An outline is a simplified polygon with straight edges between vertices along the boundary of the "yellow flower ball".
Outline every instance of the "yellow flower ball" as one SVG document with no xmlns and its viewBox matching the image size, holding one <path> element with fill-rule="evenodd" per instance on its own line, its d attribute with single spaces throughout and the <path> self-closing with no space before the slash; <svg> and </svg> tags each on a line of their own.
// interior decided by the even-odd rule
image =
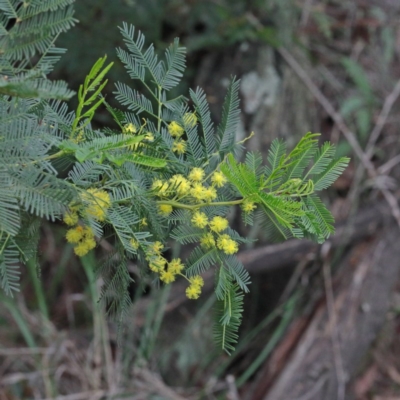
<svg viewBox="0 0 400 400">
<path fill-rule="evenodd" d="M 248 213 L 253 211 L 256 207 L 255 203 L 250 201 L 245 200 L 242 205 L 241 207 L 244 212 Z"/>
<path fill-rule="evenodd" d="M 178 154 L 184 154 L 186 151 L 186 142 L 183 140 L 175 140 L 172 147 L 172 151 Z"/>
<path fill-rule="evenodd" d="M 225 252 L 223 253 L 230 255 L 235 254 L 238 250 L 238 243 L 232 239 L 231 240 L 230 236 L 225 234 L 220 236 L 217 241 L 217 247 L 221 250 Z"/>
<path fill-rule="evenodd" d="M 217 197 L 217 193 L 214 187 L 209 187 L 205 189 L 203 193 L 203 199 L 207 202 L 209 202 L 213 200 Z"/>
<path fill-rule="evenodd" d="M 164 246 L 160 241 L 155 241 L 157 242 L 152 243 L 150 247 L 150 251 L 154 252 L 154 253 L 158 254 L 163 250 Z"/>
<path fill-rule="evenodd" d="M 206 189 L 204 186 L 199 183 L 195 183 L 190 191 L 191 196 L 195 199 L 199 201 L 203 200 L 204 196 L 204 193 Z"/>
<path fill-rule="evenodd" d="M 203 169 L 196 167 L 194 168 L 193 168 L 189 174 L 188 178 L 193 182 L 198 182 L 202 181 L 205 175 L 205 171 Z"/>
<path fill-rule="evenodd" d="M 137 250 L 139 247 L 139 243 L 135 238 L 131 238 L 129 242 L 131 246 L 134 250 Z"/>
<path fill-rule="evenodd" d="M 217 216 L 213 218 L 210 223 L 210 229 L 215 232 L 221 232 L 225 230 L 227 228 L 229 223 L 227 219 L 219 216 Z"/>
<path fill-rule="evenodd" d="M 220 172 L 216 171 L 211 177 L 211 181 L 213 184 L 214 185 L 219 188 L 223 186 L 227 181 L 226 177 L 224 176 L 222 172 Z"/>
<path fill-rule="evenodd" d="M 175 175 L 169 179 L 170 187 L 174 189 L 178 195 L 183 196 L 181 195 L 186 195 L 190 189 L 191 186 L 189 181 L 186 178 L 179 174 Z"/>
<path fill-rule="evenodd" d="M 184 130 L 182 126 L 177 123 L 179 122 L 173 121 L 168 125 L 168 131 L 172 137 L 179 138 L 184 132 Z"/>
<path fill-rule="evenodd" d="M 161 256 L 156 256 L 158 257 L 152 257 L 149 262 L 149 267 L 151 271 L 158 273 L 160 273 L 165 270 L 164 269 L 166 262 L 165 258 Z"/>
<path fill-rule="evenodd" d="M 150 132 L 146 132 L 145 134 L 145 138 L 144 139 L 149 142 L 153 142 L 155 138 L 154 139 L 154 135 Z"/>
<path fill-rule="evenodd" d="M 199 275 L 197 275 L 189 279 L 192 285 L 200 287 L 200 288 L 204 286 L 204 279 Z"/>
<path fill-rule="evenodd" d="M 137 133 L 137 128 L 134 124 L 130 123 L 123 125 L 123 133 L 128 134 L 133 134 Z"/>
<path fill-rule="evenodd" d="M 95 235 L 94 232 L 90 226 L 85 226 L 84 229 L 84 236 L 87 238 L 94 238 Z"/>
<path fill-rule="evenodd" d="M 170 271 L 162 271 L 160 275 L 160 280 L 167 284 L 174 282 L 175 280 L 176 279 L 174 274 Z"/>
<path fill-rule="evenodd" d="M 187 298 L 192 299 L 198 299 L 201 293 L 201 289 L 199 286 L 191 284 L 186 290 L 186 294 Z"/>
<path fill-rule="evenodd" d="M 78 226 L 74 228 L 68 230 L 66 234 L 66 238 L 67 242 L 72 243 L 74 244 L 79 242 L 84 236 L 84 229 L 82 226 Z"/>
<path fill-rule="evenodd" d="M 74 253 L 80 257 L 81 257 L 85 255 L 96 246 L 96 242 L 92 236 L 88 236 L 90 237 L 84 237 L 74 248 Z"/>
<path fill-rule="evenodd" d="M 169 271 L 174 274 L 178 274 L 179 273 L 184 269 L 184 265 L 179 258 L 176 259 L 172 259 L 171 262 L 168 263 L 168 271 Z"/>
<path fill-rule="evenodd" d="M 152 188 L 156 193 L 158 197 L 164 197 L 168 195 L 169 188 L 169 184 L 159 179 L 155 179 L 157 180 L 153 181 Z"/>
<path fill-rule="evenodd" d="M 89 238 L 91 237 L 87 238 L 83 241 L 83 244 L 87 247 L 88 251 L 92 250 L 96 246 L 96 242 L 94 238 Z"/>
<path fill-rule="evenodd" d="M 88 253 L 90 251 L 84 243 L 81 243 L 74 247 L 74 252 L 77 256 L 82 257 Z"/>
<path fill-rule="evenodd" d="M 71 226 L 76 225 L 79 219 L 78 213 L 75 211 L 68 210 L 64 216 L 63 220 L 66 225 Z"/>
<path fill-rule="evenodd" d="M 85 211 L 89 216 L 99 221 L 104 221 L 106 217 L 106 213 L 108 209 L 111 205 L 111 199 L 109 194 L 105 191 L 100 189 L 96 189 L 92 188 L 87 190 L 87 192 L 82 195 L 83 199 L 87 204 Z"/>
<path fill-rule="evenodd" d="M 173 207 L 170 205 L 166 204 L 162 204 L 158 206 L 159 212 L 162 215 L 166 216 L 170 215 L 173 210 Z"/>
<path fill-rule="evenodd" d="M 216 244 L 215 241 L 213 234 L 209 232 L 201 237 L 200 242 L 201 246 L 205 248 L 205 249 L 209 249 L 214 248 Z"/>
<path fill-rule="evenodd" d="M 194 226 L 200 228 L 204 228 L 206 227 L 208 223 L 208 219 L 205 213 L 197 211 L 197 212 L 194 213 L 192 218 L 191 221 Z"/>
</svg>

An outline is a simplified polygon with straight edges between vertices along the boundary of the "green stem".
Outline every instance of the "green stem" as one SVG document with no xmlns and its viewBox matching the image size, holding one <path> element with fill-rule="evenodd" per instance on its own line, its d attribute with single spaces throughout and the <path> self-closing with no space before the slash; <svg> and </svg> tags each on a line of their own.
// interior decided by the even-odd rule
<svg viewBox="0 0 400 400">
<path fill-rule="evenodd" d="M 161 96 L 161 90 L 162 90 L 161 86 L 158 86 L 158 97 L 157 102 L 158 100 L 158 115 L 157 120 L 158 118 L 157 125 L 157 131 L 160 135 L 161 121 L 161 111 L 162 107 Z"/>
<path fill-rule="evenodd" d="M 8 310 L 12 316 L 29 348 L 36 348 L 37 346 L 34 338 L 25 319 L 19 310 L 17 306 L 14 301 L 9 298 L 5 296 L 1 296 L 0 299 L 3 304 Z"/>
<path fill-rule="evenodd" d="M 34 164 L 35 164 L 39 162 L 51 160 L 62 156 L 66 154 L 63 150 L 58 151 L 58 152 L 43 158 L 39 160 L 35 160 L 25 165 Z"/>
<path fill-rule="evenodd" d="M 158 206 L 159 205 L 171 205 L 172 207 L 191 210 L 195 210 L 202 207 L 211 206 L 227 206 L 238 205 L 242 203 L 243 203 L 244 199 L 240 199 L 238 200 L 228 201 L 216 202 L 200 203 L 202 204 L 190 205 L 186 204 L 175 201 L 163 200 L 157 201 Z"/>
<path fill-rule="evenodd" d="M 36 265 L 35 260 L 31 259 L 26 263 L 28 270 L 33 286 L 37 301 L 38 307 L 42 315 L 48 320 L 49 318 L 49 314 L 43 287 L 41 280 L 38 277 L 36 271 Z"/>
<path fill-rule="evenodd" d="M 277 345 L 292 320 L 296 304 L 297 296 L 289 301 L 286 305 L 282 317 L 282 319 L 263 349 L 253 361 L 243 374 L 236 380 L 236 384 L 238 388 L 244 385 L 248 380 L 259 368 L 272 351 Z"/>
</svg>

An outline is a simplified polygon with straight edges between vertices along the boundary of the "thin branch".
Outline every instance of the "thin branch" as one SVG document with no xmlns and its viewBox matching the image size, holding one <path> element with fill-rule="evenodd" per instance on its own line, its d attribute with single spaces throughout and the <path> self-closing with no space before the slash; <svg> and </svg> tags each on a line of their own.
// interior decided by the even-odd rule
<svg viewBox="0 0 400 400">
<path fill-rule="evenodd" d="M 384 126 L 385 125 L 390 112 L 394 104 L 400 95 L 400 80 L 398 80 L 393 90 L 386 98 L 383 106 L 380 113 L 376 124 L 370 135 L 367 145 L 367 149 L 366 154 L 369 159 L 372 155 L 374 146 L 377 140 L 381 133 Z"/>
<path fill-rule="evenodd" d="M 336 124 L 353 149 L 357 156 L 366 168 L 373 176 L 376 175 L 375 169 L 372 163 L 364 153 L 356 138 L 355 134 L 347 127 L 340 113 L 336 111 L 332 104 L 316 85 L 314 83 L 304 69 L 290 53 L 289 51 L 281 47 L 278 50 L 281 55 L 303 82 L 332 119 Z"/>
<path fill-rule="evenodd" d="M 347 140 L 365 168 L 368 172 L 369 176 L 373 179 L 377 178 L 378 174 L 368 155 L 364 153 L 354 133 L 348 128 L 341 115 L 335 109 L 331 103 L 314 83 L 307 73 L 292 55 L 286 49 L 281 47 L 278 50 L 281 55 L 302 81 L 336 124 Z M 384 196 L 390 207 L 392 214 L 400 229 L 400 210 L 395 196 L 387 189 L 381 188 L 380 190 Z M 386 120 L 388 114 L 393 104 L 398 96 L 397 92 L 400 91 L 396 84 L 395 90 L 389 96 L 390 99 L 386 101 L 381 113 L 380 116 Z M 377 127 L 376 130 L 375 136 L 380 133 L 382 128 Z"/>
</svg>

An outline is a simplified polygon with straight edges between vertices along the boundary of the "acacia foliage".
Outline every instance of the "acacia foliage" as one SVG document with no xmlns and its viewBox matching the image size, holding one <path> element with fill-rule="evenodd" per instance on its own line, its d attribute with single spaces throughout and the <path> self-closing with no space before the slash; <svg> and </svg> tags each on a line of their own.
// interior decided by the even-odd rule
<svg viewBox="0 0 400 400">
<path fill-rule="evenodd" d="M 217 343 L 228 352 L 234 349 L 243 309 L 243 294 L 249 291 L 250 276 L 235 254 L 245 239 L 227 225 L 225 217 L 230 207 L 240 203 L 244 221 L 252 225 L 255 213 L 262 220 L 266 230 L 285 238 L 306 236 L 321 242 L 334 232 L 332 216 L 318 196 L 318 192 L 330 186 L 346 167 L 348 158 L 334 159 L 334 146 L 329 143 L 318 146 L 318 134 L 307 133 L 289 153 L 284 142 L 276 139 L 272 144 L 265 164 L 258 153 L 247 153 L 243 163 L 236 156 L 244 144 L 235 139 L 240 116 L 238 91 L 240 82 L 233 77 L 228 88 L 219 125 L 215 126 L 212 120 L 206 95 L 200 87 L 189 91 L 189 99 L 183 96 L 171 98 L 169 92 L 179 84 L 185 69 L 185 50 L 176 39 L 165 52 L 164 57 L 159 57 L 152 44 L 146 46 L 144 34 L 124 22 L 120 30 L 126 47 L 117 50 L 117 54 L 132 79 L 142 83 L 143 93 L 123 83 L 116 83 L 115 97 L 121 104 L 122 110 L 112 108 L 100 94 L 107 81 L 105 77 L 112 64 L 105 66 L 105 56 L 95 63 L 78 92 L 78 109 L 72 113 L 62 100 L 72 96 L 65 83 L 51 82 L 45 77 L 53 68 L 61 52 L 52 45 L 58 34 L 74 24 L 71 1 L 50 0 L 21 5 L 20 1 L 0 1 L 1 40 L 5 50 L 0 57 L 0 145 L 0 286 L 9 295 L 18 290 L 19 264 L 35 258 L 41 219 L 64 220 L 70 227 L 66 237 L 74 246 L 77 255 L 83 256 L 99 242 L 107 238 L 114 250 L 107 254 L 97 271 L 105 280 L 101 295 L 107 310 L 121 322 L 130 308 L 128 263 L 135 259 L 144 275 L 155 271 L 154 278 L 167 284 L 180 276 L 189 281 L 188 297 L 197 298 L 201 289 L 201 273 L 214 267 L 216 276 L 215 291 L 218 302 L 215 332 Z M 195 246 L 185 263 L 167 260 L 162 253 L 169 239 Z M 102 103 L 112 115 L 118 128 L 92 129 L 90 122 L 96 110 Z M 68 166 L 69 172 L 66 178 L 60 177 L 58 165 Z M 32 67 L 31 58 L 39 53 L 38 61 Z"/>
</svg>

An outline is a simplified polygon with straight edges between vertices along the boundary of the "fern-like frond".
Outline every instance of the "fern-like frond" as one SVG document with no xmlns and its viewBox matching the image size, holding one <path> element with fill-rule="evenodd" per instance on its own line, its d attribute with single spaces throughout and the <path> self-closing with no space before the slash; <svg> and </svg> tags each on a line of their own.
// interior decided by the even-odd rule
<svg viewBox="0 0 400 400">
<path fill-rule="evenodd" d="M 258 193 L 260 185 L 255 174 L 245 165 L 237 162 L 232 154 L 229 154 L 227 158 L 225 163 L 222 163 L 220 167 L 221 171 L 225 176 L 239 191 L 243 197 L 251 196 Z"/>
<path fill-rule="evenodd" d="M 124 318 L 132 303 L 130 298 L 128 289 L 133 280 L 130 276 L 127 266 L 127 260 L 120 251 L 115 251 L 110 255 L 100 267 L 98 271 L 101 275 L 104 283 L 101 289 L 100 297 L 99 301 L 104 305 L 109 315 L 116 318 L 119 322 Z"/>
<path fill-rule="evenodd" d="M 189 277 L 190 276 L 200 275 L 204 272 L 217 262 L 217 250 L 214 248 L 206 250 L 199 246 L 198 245 L 191 253 L 188 258 L 186 262 L 187 268 L 185 271 Z"/>
<path fill-rule="evenodd" d="M 86 161 L 82 163 L 76 163 L 68 175 L 72 182 L 76 185 L 82 187 L 87 187 L 91 185 L 95 182 L 98 182 L 103 174 L 106 174 L 109 169 L 106 165 L 96 163 L 92 161 Z"/>
<path fill-rule="evenodd" d="M 74 12 L 72 7 L 66 7 L 52 12 L 39 14 L 28 19 L 24 19 L 14 25 L 10 30 L 7 35 L 0 39 L 0 45 L 4 52 L 3 56 L 9 59 L 16 60 L 21 60 L 28 59 L 34 56 L 36 52 L 45 53 L 53 44 L 53 37 L 63 31 L 67 30 L 78 22 L 73 17 Z"/>
<path fill-rule="evenodd" d="M 30 18 L 40 13 L 45 13 L 49 11 L 55 11 L 58 9 L 62 9 L 72 4 L 76 1 L 74 0 L 32 0 L 26 7 L 22 7 L 19 10 L 19 18 L 24 19 Z"/>
<path fill-rule="evenodd" d="M 228 256 L 224 258 L 224 262 L 228 269 L 231 276 L 237 283 L 243 292 L 248 293 L 249 291 L 248 285 L 250 285 L 251 281 L 250 276 L 248 272 L 244 266 L 238 258 L 234 256 Z"/>
<path fill-rule="evenodd" d="M 180 81 L 183 76 L 183 73 L 186 67 L 185 64 L 185 59 L 186 49 L 183 47 L 179 47 L 179 40 L 177 37 L 172 44 L 167 48 L 165 53 L 166 61 L 166 68 L 162 68 L 160 83 L 160 85 L 163 89 L 167 91 L 178 85 Z"/>
<path fill-rule="evenodd" d="M 286 151 L 286 143 L 282 140 L 278 139 L 274 139 L 272 142 L 268 152 L 267 160 L 270 168 L 269 173 L 270 173 L 275 170 L 277 170 L 281 163 L 283 158 L 284 158 Z"/>
<path fill-rule="evenodd" d="M 292 228 L 295 222 L 296 217 L 300 217 L 305 213 L 302 209 L 302 204 L 287 198 L 274 196 L 268 193 L 260 192 L 258 195 L 258 197 L 265 208 L 270 210 L 274 215 L 277 221 L 284 227 L 288 228 Z"/>
<path fill-rule="evenodd" d="M 17 9 L 16 9 L 18 5 L 17 2 L 9 0 L 0 0 L 0 9 L 8 19 L 16 19 L 18 18 Z"/>
<path fill-rule="evenodd" d="M 135 233 L 132 228 L 139 223 L 140 219 L 130 208 L 123 206 L 112 206 L 108 211 L 108 218 L 110 222 L 113 226 L 116 233 L 120 241 L 124 247 L 127 251 L 136 253 L 136 250 L 132 246 L 130 242 L 132 238 L 136 238 Z"/>
<path fill-rule="evenodd" d="M 29 80 L 13 79 L 14 80 L 0 81 L 0 94 L 8 96 L 14 96 L 24 98 L 31 98 L 54 99 L 67 100 L 73 96 L 75 92 L 69 90 L 66 83 L 62 81 L 50 81 L 42 79 Z"/>
<path fill-rule="evenodd" d="M 247 152 L 245 158 L 245 164 L 251 173 L 258 179 L 260 176 L 262 172 L 262 157 L 261 153 L 257 152 Z"/>
<path fill-rule="evenodd" d="M 20 215 L 18 202 L 15 196 L 14 188 L 11 179 L 3 172 L 5 171 L 0 171 L 0 231 L 8 234 L 14 236 L 18 233 L 20 226 Z"/>
<path fill-rule="evenodd" d="M 305 169 L 309 164 L 315 153 L 317 149 L 317 145 L 316 141 L 308 141 L 306 145 L 302 146 L 301 151 L 295 152 L 296 148 L 291 152 L 295 154 L 295 156 L 288 155 L 290 165 L 286 170 L 286 172 L 284 180 L 286 181 L 295 178 L 301 177 Z"/>
<path fill-rule="evenodd" d="M 19 281 L 20 277 L 19 264 L 19 253 L 18 249 L 10 236 L 3 233 L 0 237 L 0 286 L 6 295 L 13 296 L 13 292 L 19 291 Z"/>
<path fill-rule="evenodd" d="M 336 231 L 335 230 L 333 225 L 334 223 L 334 218 L 330 212 L 322 202 L 318 196 L 314 195 L 310 195 L 305 198 L 305 203 L 309 211 L 313 214 L 315 219 L 318 224 L 318 228 L 315 233 L 319 238 L 319 239 L 323 241 Z"/>
<path fill-rule="evenodd" d="M 262 231 L 265 236 L 270 240 L 274 242 L 290 238 L 292 235 L 292 231 L 293 227 L 289 228 L 281 225 L 280 220 L 279 222 L 274 213 L 266 207 L 262 207 L 256 214 L 255 218 L 260 224 L 263 229 Z"/>
<path fill-rule="evenodd" d="M 19 170 L 9 170 L 10 176 L 15 186 L 15 193 L 22 208 L 30 213 L 53 221 L 58 218 L 65 208 L 76 196 L 75 189 L 67 183 L 51 174 L 45 172 L 35 167 Z"/>
<path fill-rule="evenodd" d="M 218 148 L 221 158 L 233 150 L 235 143 L 236 134 L 240 120 L 239 97 L 239 91 L 240 81 L 232 78 L 224 101 L 221 121 L 217 128 Z"/>
<path fill-rule="evenodd" d="M 201 229 L 197 228 L 187 225 L 180 225 L 173 229 L 173 230 L 170 235 L 171 238 L 177 240 L 179 243 L 184 244 L 195 243 L 199 242 L 200 239 L 203 234 L 203 232 Z"/>
<path fill-rule="evenodd" d="M 21 211 L 21 218 L 22 224 L 21 228 L 16 236 L 12 238 L 13 242 L 17 248 L 19 252 L 20 256 L 20 261 L 25 263 L 29 260 L 36 259 L 37 257 L 39 239 L 40 239 L 39 229 L 41 224 L 41 219 Z"/>
<path fill-rule="evenodd" d="M 335 146 L 328 142 L 325 142 L 318 150 L 314 155 L 313 164 L 308 171 L 304 178 L 305 180 L 309 176 L 317 175 L 323 173 L 326 168 L 332 160 L 335 154 Z"/>
<path fill-rule="evenodd" d="M 124 65 L 131 79 L 135 80 L 137 79 L 143 81 L 145 80 L 145 68 L 143 64 L 132 55 L 124 50 L 117 47 L 117 55 Z"/>
<path fill-rule="evenodd" d="M 128 109 L 139 114 L 143 112 L 153 115 L 153 107 L 151 101 L 142 94 L 136 90 L 131 88 L 124 84 L 120 83 L 116 83 L 117 91 L 115 92 L 117 100 L 123 105 L 128 107 Z"/>
<path fill-rule="evenodd" d="M 315 191 L 319 191 L 327 188 L 333 184 L 336 180 L 343 172 L 347 166 L 350 160 L 348 157 L 341 157 L 341 158 L 331 161 L 324 171 L 318 175 L 312 178 L 314 185 Z"/>
<path fill-rule="evenodd" d="M 124 22 L 122 28 L 120 28 L 125 43 L 127 47 L 131 53 L 137 61 L 139 63 L 149 71 L 154 81 L 158 86 L 162 86 L 162 68 L 158 61 L 157 55 L 155 53 L 153 44 L 149 45 L 149 46 L 145 51 L 144 49 L 145 37 L 139 30 L 135 36 L 135 28 L 133 25 L 129 25 Z"/>
<path fill-rule="evenodd" d="M 195 166 L 200 166 L 203 162 L 206 157 L 206 151 L 199 139 L 198 130 L 198 126 L 191 127 L 187 131 L 187 136 L 188 140 L 187 141 L 189 157 L 190 162 Z"/>
<path fill-rule="evenodd" d="M 213 124 L 211 120 L 211 114 L 209 109 L 209 105 L 205 93 L 202 89 L 198 87 L 196 91 L 190 90 L 190 96 L 194 104 L 195 111 L 203 131 L 203 137 L 206 150 L 208 155 L 214 154 L 216 147 L 216 142 L 214 134 L 214 128 Z"/>
<path fill-rule="evenodd" d="M 216 310 L 216 321 L 214 327 L 214 337 L 218 346 L 229 354 L 235 350 L 234 346 L 238 338 L 238 330 L 240 326 L 243 309 L 243 295 L 238 285 L 236 284 L 231 284 L 227 290 L 225 291 L 223 299 L 217 301 Z"/>
</svg>

